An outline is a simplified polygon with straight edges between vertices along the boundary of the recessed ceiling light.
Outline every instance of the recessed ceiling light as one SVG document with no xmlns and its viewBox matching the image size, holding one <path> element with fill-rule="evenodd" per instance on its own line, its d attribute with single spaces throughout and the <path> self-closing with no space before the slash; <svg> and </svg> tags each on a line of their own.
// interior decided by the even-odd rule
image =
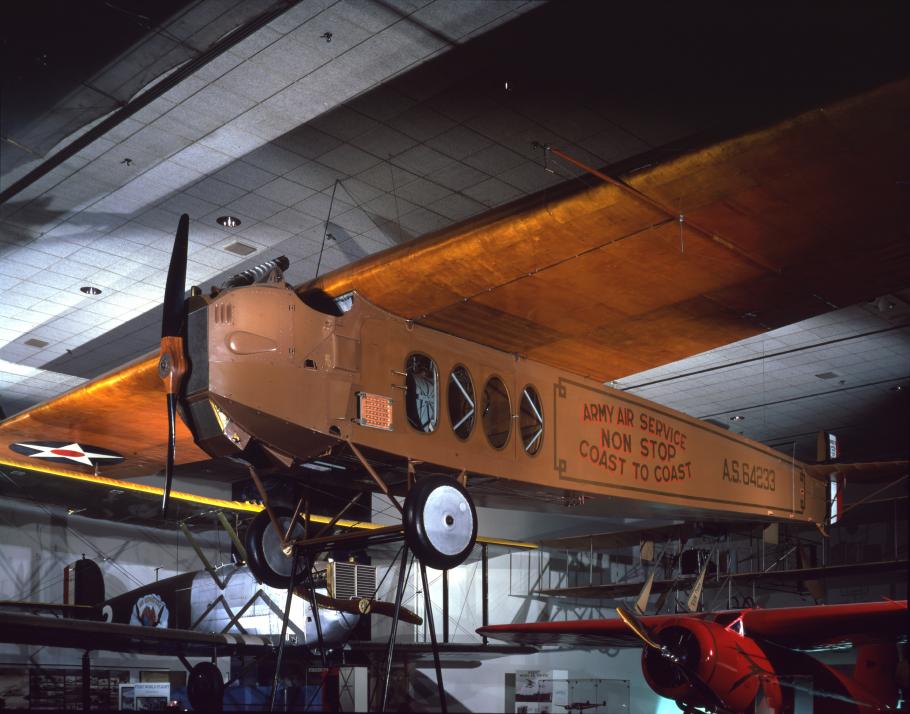
<svg viewBox="0 0 910 714">
<path fill-rule="evenodd" d="M 904 389 L 903 385 L 897 384 L 899 385 L 895 385 L 890 388 L 890 391 L 896 392 L 900 392 Z"/>
<path fill-rule="evenodd" d="M 731 417 L 730 416 L 730 421 L 741 421 L 745 419 L 745 416 L 741 415 L 736 415 Z"/>
<path fill-rule="evenodd" d="M 91 295 L 97 295 L 101 293 L 101 289 L 94 286 L 80 286 L 80 291 L 86 294 Z"/>
<path fill-rule="evenodd" d="M 255 252 L 256 248 L 243 243 L 239 242 L 234 242 L 224 247 L 224 250 L 243 256 L 249 255 Z"/>
<path fill-rule="evenodd" d="M 836 372 L 830 371 L 819 373 L 814 375 L 820 379 L 827 380 L 832 379 L 839 376 Z"/>
<path fill-rule="evenodd" d="M 35 338 L 31 338 L 26 340 L 24 344 L 31 347 L 42 348 L 47 347 L 49 343 L 45 341 Z"/>
<path fill-rule="evenodd" d="M 216 222 L 221 225 L 228 228 L 233 228 L 238 226 L 241 224 L 241 220 L 235 217 L 231 216 L 222 216 L 218 218 L 217 217 Z"/>
</svg>

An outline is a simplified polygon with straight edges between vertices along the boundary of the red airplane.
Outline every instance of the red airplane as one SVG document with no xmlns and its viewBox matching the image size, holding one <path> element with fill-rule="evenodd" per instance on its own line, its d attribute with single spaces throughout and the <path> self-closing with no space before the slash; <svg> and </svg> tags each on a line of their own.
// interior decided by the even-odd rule
<svg viewBox="0 0 910 714">
<path fill-rule="evenodd" d="M 620 618 L 569 622 L 547 622 L 488 626 L 477 630 L 483 636 L 525 644 L 557 644 L 590 647 L 627 647 L 643 644 L 642 667 L 646 681 L 657 694 L 675 701 L 683 711 L 760 714 L 794 714 L 797 690 L 810 691 L 816 714 L 851 714 L 893 711 L 898 704 L 899 684 L 898 640 L 906 641 L 908 630 L 907 600 L 773 609 L 752 609 L 705 613 L 638 617 L 623 608 L 617 608 Z M 856 664 L 849 674 L 819 661 L 806 651 L 848 645 L 856 648 Z"/>
</svg>

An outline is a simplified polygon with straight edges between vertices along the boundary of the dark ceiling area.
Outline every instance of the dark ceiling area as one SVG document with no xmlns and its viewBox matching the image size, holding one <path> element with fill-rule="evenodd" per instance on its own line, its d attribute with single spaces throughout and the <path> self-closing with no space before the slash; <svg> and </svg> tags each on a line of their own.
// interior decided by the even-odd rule
<svg viewBox="0 0 910 714">
<path fill-rule="evenodd" d="M 795 6 L 763 5 L 562 2 L 465 4 L 411 0 L 319 3 L 108 2 L 3 4 L 2 191 L 17 190 L 2 206 L 2 258 L 10 284 L 4 300 L 0 355 L 6 376 L 0 398 L 8 415 L 155 349 L 166 252 L 179 214 L 187 210 L 193 221 L 189 280 L 205 287 L 280 253 L 290 257 L 289 279 L 299 283 L 375 253 L 523 202 L 546 202 L 572 185 L 593 186 L 600 181 L 561 161 L 546 162 L 532 142 L 547 143 L 615 176 L 658 165 L 697 149 L 905 78 L 910 65 L 904 36 L 910 14 L 906 4 L 802 3 Z M 727 422 L 740 410 L 763 414 L 760 429 L 751 416 L 732 427 L 788 451 L 796 440 L 805 459 L 819 424 L 850 429 L 853 458 L 906 454 L 907 403 L 893 387 L 910 376 L 906 331 L 899 322 L 884 352 L 894 359 L 876 373 L 846 374 L 841 384 L 819 382 L 807 365 L 818 360 L 825 327 L 803 327 L 804 381 L 762 386 L 733 394 L 739 346 L 718 353 L 717 371 L 686 378 L 693 366 L 669 365 L 658 377 L 678 375 L 653 387 L 649 376 L 630 375 L 622 387 L 701 417 Z M 208 63 L 28 187 L 22 178 L 53 158 L 52 144 L 112 110 L 123 109 L 154 80 L 201 57 Z M 96 302 L 63 294 L 88 283 L 105 290 Z M 214 225 L 214 218 L 229 211 L 243 219 L 242 227 L 230 232 Z M 793 343 L 773 335 L 763 347 L 771 355 Z M 242 258 L 224 250 L 237 241 L 254 249 Z M 768 429 L 782 409 L 789 410 L 787 427 Z M 235 45 L 225 38 L 257 28 Z M 361 65 L 349 58 L 369 46 Z M 852 335 L 871 329 L 855 320 Z"/>
</svg>

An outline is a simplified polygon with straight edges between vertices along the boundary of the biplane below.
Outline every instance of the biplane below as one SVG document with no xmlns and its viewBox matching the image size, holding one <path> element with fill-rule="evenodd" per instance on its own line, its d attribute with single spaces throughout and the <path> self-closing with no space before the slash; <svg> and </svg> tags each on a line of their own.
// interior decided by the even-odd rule
<svg viewBox="0 0 910 714">
<path fill-rule="evenodd" d="M 0 601 L 0 638 L 2 642 L 60 647 L 82 650 L 87 664 L 89 653 L 109 651 L 178 656 L 188 672 L 187 695 L 195 711 L 221 710 L 225 688 L 258 665 L 258 679 L 267 674 L 272 680 L 272 706 L 280 677 L 287 671 L 280 666 L 283 654 L 292 659 L 292 665 L 321 661 L 323 668 L 340 664 L 372 664 L 382 651 L 363 640 L 363 625 L 370 615 L 392 617 L 419 626 L 424 620 L 408 608 L 377 599 L 376 566 L 352 562 L 326 560 L 315 562 L 307 580 L 288 592 L 258 582 L 245 564 L 231 563 L 215 567 L 202 555 L 204 569 L 183 573 L 139 587 L 113 597 L 106 597 L 103 573 L 95 561 L 84 558 L 64 567 L 63 602 Z M 445 645 L 441 654 L 456 657 L 456 664 L 464 658 L 533 653 L 532 647 Z M 225 682 L 214 658 L 237 655 L 243 663 L 230 681 Z M 424 658 L 431 652 L 418 643 L 398 645 L 396 656 L 412 660 Z M 205 657 L 205 661 L 190 664 L 188 657 Z M 82 679 L 86 696 L 89 678 Z M 328 689 L 322 694 L 331 700 Z"/>
<path fill-rule="evenodd" d="M 284 510 L 271 505 L 261 475 L 272 472 L 302 483 L 313 475 L 300 465 L 345 454 L 360 464 L 376 490 L 404 497 L 400 524 L 370 531 L 370 538 L 402 537 L 424 564 L 443 570 L 461 564 L 473 548 L 478 526 L 474 501 L 511 506 L 524 497 L 546 509 L 576 504 L 584 514 L 649 512 L 824 523 L 828 485 L 795 459 L 736 434 L 605 385 L 603 381 L 644 369 L 910 283 L 909 244 L 900 234 L 902 210 L 891 197 L 910 149 L 901 119 L 910 101 L 910 83 L 902 81 L 785 122 L 689 152 L 672 160 L 618 176 L 590 168 L 600 185 L 572 183 L 449 230 L 400 246 L 296 287 L 283 280 L 287 261 L 278 257 L 205 292 L 195 287 L 185 296 L 185 265 L 190 226 L 185 214 L 179 221 L 165 292 L 160 351 L 0 423 L 1 463 L 28 470 L 57 456 L 75 473 L 129 478 L 164 470 L 163 506 L 166 511 L 174 465 L 226 457 L 246 463 L 266 510 L 250 526 L 262 545 L 251 552 L 250 567 L 264 583 L 294 578 L 291 560 L 296 549 L 324 550 L 340 536 L 308 532 L 306 497 Z M 322 483 L 343 482 L 346 474 L 330 468 Z M 540 146 L 546 157 L 572 158 L 556 148 Z M 685 185 L 686 214 L 674 208 Z M 871 141 L 889 146 L 887 154 L 868 150 Z M 865 228 L 862 246 L 854 240 L 858 222 Z"/>
</svg>

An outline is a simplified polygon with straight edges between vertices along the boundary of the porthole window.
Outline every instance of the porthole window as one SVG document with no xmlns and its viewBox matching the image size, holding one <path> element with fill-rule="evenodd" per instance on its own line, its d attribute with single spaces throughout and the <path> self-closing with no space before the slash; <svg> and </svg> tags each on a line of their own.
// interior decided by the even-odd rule
<svg viewBox="0 0 910 714">
<path fill-rule="evenodd" d="M 543 438 L 543 420 L 541 400 L 537 391 L 533 386 L 527 385 L 522 393 L 519 414 L 519 427 L 523 446 L 526 453 L 530 455 L 536 454 L 541 449 Z"/>
<path fill-rule="evenodd" d="M 436 429 L 438 418 L 438 406 L 439 394 L 436 364 L 431 358 L 422 354 L 416 353 L 409 356 L 406 363 L 406 411 L 408 420 L 411 426 L 420 432 L 431 432 Z"/>
<path fill-rule="evenodd" d="M 456 366 L 450 374 L 447 391 L 447 397 L 448 411 L 453 431 L 461 439 L 467 439 L 474 427 L 476 412 L 474 387 L 470 375 L 464 366 Z"/>
<path fill-rule="evenodd" d="M 504 384 L 499 378 L 494 376 L 489 379 L 485 385 L 482 400 L 482 420 L 484 431 L 490 444 L 495 448 L 500 449 L 507 443 L 511 430 L 512 420 L 508 393 Z"/>
</svg>

